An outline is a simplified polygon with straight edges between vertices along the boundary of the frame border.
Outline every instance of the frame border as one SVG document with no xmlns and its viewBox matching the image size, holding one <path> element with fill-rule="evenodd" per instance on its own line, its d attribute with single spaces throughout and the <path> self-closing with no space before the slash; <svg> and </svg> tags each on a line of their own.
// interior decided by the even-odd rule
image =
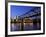
<svg viewBox="0 0 46 37">
<path fill-rule="evenodd" d="M 22 36 L 33 35 L 38 35 L 45 34 L 45 3 L 43 2 L 33 2 L 21 1 L 11 1 L 5 0 L 5 37 L 12 36 Z M 43 33 L 39 33 L 29 34 L 24 34 L 12 35 L 8 35 L 8 28 L 7 30 L 8 26 L 7 28 L 8 24 L 8 2 L 12 2 L 23 3 L 30 3 L 39 4 L 43 4 L 43 13 L 44 11 L 43 16 L 43 25 L 44 23 L 43 28 Z"/>
</svg>

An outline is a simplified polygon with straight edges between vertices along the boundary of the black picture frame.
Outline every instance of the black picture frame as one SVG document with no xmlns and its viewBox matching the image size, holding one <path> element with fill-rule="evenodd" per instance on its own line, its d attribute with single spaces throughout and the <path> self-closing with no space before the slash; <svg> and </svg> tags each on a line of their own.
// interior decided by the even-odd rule
<svg viewBox="0 0 46 37">
<path fill-rule="evenodd" d="M 23 1 L 10 1 L 6 0 L 5 3 L 5 36 L 8 36 L 6 37 L 11 36 L 22 36 L 33 35 L 38 35 L 45 34 L 45 3 L 43 2 L 29 2 L 25 1 L 27 2 Z M 7 27 L 8 23 L 8 2 L 14 2 L 25 3 L 30 3 L 39 4 L 43 4 L 43 13 L 44 11 L 43 16 L 43 25 L 44 23 L 43 28 L 43 33 L 39 33 L 29 34 L 25 34 L 13 35 L 8 35 L 8 25 Z"/>
</svg>

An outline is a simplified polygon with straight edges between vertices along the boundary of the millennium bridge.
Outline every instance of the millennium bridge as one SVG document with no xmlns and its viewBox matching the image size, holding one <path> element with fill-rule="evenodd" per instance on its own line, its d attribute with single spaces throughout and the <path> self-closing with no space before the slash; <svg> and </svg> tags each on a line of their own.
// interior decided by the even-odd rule
<svg viewBox="0 0 46 37">
<path fill-rule="evenodd" d="M 13 23 L 13 25 L 11 25 L 11 31 L 21 31 L 21 30 L 23 31 L 23 30 L 40 30 L 41 29 L 41 9 L 40 8 L 32 8 L 32 10 L 30 10 L 24 14 L 19 16 L 16 16 L 16 19 L 11 19 L 11 24 Z M 14 27 L 13 29 L 12 26 Z M 14 25 L 14 26 L 13 26 Z"/>
</svg>

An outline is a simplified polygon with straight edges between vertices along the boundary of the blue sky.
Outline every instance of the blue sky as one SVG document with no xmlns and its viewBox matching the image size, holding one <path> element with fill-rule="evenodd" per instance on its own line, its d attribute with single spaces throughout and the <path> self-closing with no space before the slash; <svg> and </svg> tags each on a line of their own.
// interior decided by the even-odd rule
<svg viewBox="0 0 46 37">
<path fill-rule="evenodd" d="M 21 6 L 11 5 L 11 16 L 12 18 L 16 16 L 19 16 L 24 14 L 33 8 L 35 7 L 27 6 Z"/>
</svg>

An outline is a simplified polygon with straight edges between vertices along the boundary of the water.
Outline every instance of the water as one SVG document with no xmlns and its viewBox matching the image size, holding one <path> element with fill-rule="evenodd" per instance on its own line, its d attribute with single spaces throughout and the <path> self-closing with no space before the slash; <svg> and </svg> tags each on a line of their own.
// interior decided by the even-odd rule
<svg viewBox="0 0 46 37">
<path fill-rule="evenodd" d="M 41 25 L 33 25 L 25 24 L 27 25 L 23 25 L 23 29 L 24 31 L 27 30 L 25 31 L 32 30 L 40 30 L 41 26 L 40 28 Z M 21 24 L 12 24 L 11 29 L 11 31 L 21 31 Z"/>
</svg>

